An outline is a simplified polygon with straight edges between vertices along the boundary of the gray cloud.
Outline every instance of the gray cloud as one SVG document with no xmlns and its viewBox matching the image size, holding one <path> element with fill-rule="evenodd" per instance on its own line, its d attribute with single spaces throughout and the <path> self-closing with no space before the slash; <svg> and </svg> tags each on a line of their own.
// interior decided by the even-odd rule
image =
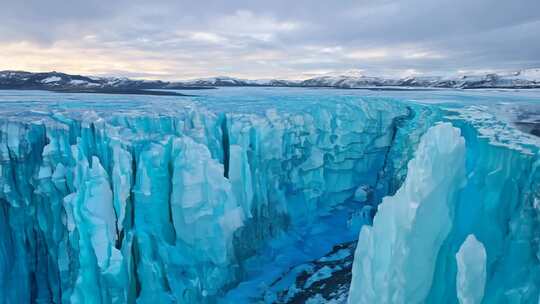
<svg viewBox="0 0 540 304">
<path fill-rule="evenodd" d="M 352 69 L 363 69 L 367 74 L 426 73 L 444 73 L 462 70 L 506 70 L 540 66 L 540 0 L 500 1 L 496 0 L 456 1 L 411 0 L 407 1 L 307 1 L 219 1 L 215 0 L 194 2 L 169 0 L 165 1 L 124 0 L 110 1 L 93 0 L 81 1 L 0 0 L 2 7 L 0 14 L 0 55 L 25 57 L 23 68 L 32 68 L 32 59 L 39 68 L 72 69 L 65 72 L 92 72 L 102 74 L 117 74 L 159 78 L 184 78 L 222 74 L 246 77 L 303 77 L 325 72 Z M 74 58 L 70 65 L 55 67 L 42 63 L 51 53 Z M 0 68 L 19 68 L 9 65 L 13 60 L 0 61 Z M 35 47 L 29 55 L 22 47 Z"/>
</svg>

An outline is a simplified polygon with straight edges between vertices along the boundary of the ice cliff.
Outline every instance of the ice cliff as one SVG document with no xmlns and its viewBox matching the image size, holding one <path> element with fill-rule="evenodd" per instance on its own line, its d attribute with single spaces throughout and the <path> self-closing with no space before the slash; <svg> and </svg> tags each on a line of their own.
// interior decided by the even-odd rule
<svg viewBox="0 0 540 304">
<path fill-rule="evenodd" d="M 361 231 L 354 259 L 353 274 L 349 303 L 418 303 L 425 299 L 429 291 L 439 249 L 451 230 L 453 214 L 452 206 L 459 187 L 465 179 L 465 143 L 460 131 L 449 124 L 441 124 L 428 130 L 419 145 L 414 159 L 409 162 L 407 178 L 404 183 L 394 196 L 386 197 L 379 206 L 372 226 L 364 226 Z"/>
<path fill-rule="evenodd" d="M 519 140 L 522 135 L 510 126 L 497 120 L 487 110 L 471 109 L 452 110 L 448 116 L 453 125 L 446 123 L 432 127 L 423 137 L 414 157 L 408 164 L 408 172 L 405 182 L 395 194 L 384 198 L 373 221 L 373 226 L 363 226 L 355 254 L 352 280 L 348 303 L 537 303 L 540 290 L 540 253 L 538 243 L 540 232 L 538 224 L 540 195 L 539 147 L 525 140 Z"/>
</svg>

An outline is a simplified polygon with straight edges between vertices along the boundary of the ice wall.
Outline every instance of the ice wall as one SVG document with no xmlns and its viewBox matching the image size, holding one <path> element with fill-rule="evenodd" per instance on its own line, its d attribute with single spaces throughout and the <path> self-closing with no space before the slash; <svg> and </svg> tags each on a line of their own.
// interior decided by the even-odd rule
<svg viewBox="0 0 540 304">
<path fill-rule="evenodd" d="M 480 131 L 485 129 L 498 130 L 493 120 L 482 119 L 478 124 L 467 121 L 454 121 L 455 126 L 460 127 L 466 140 L 467 150 L 467 182 L 454 204 L 456 213 L 452 232 L 446 240 L 438 256 L 435 276 L 437 284 L 432 285 L 428 301 L 440 303 L 453 303 L 457 302 L 455 276 L 457 272 L 457 263 L 454 256 L 468 235 L 473 234 L 484 245 L 486 252 L 486 283 L 482 303 L 537 303 L 540 291 L 540 269 L 538 240 L 540 236 L 540 228 L 537 224 L 540 213 L 538 206 L 540 199 L 540 156 L 537 146 L 519 144 L 511 141 L 516 136 L 503 136 L 513 130 L 506 127 L 494 136 L 485 135 Z"/>
<path fill-rule="evenodd" d="M 361 230 L 353 264 L 353 274 L 348 303 L 420 303 L 427 295 L 431 285 L 438 251 L 451 229 L 453 216 L 453 203 L 460 185 L 465 182 L 465 142 L 459 130 L 446 123 L 431 127 L 421 140 L 414 158 L 408 163 L 408 174 L 404 183 L 394 196 L 386 197 L 379 206 L 372 226 L 364 226 Z"/>
<path fill-rule="evenodd" d="M 364 227 L 361 232 L 355 258 L 349 303 L 455 303 L 459 301 L 469 301 L 487 303 L 538 303 L 540 291 L 540 258 L 538 242 L 540 238 L 540 228 L 537 223 L 540 215 L 540 157 L 538 146 L 531 144 L 534 140 L 520 141 L 524 134 L 514 134 L 516 130 L 483 112 L 475 114 L 471 108 L 466 116 L 449 111 L 448 117 L 454 127 L 444 124 L 430 129 L 423 138 L 413 160 L 409 162 L 407 179 L 395 195 L 384 199 L 374 220 L 373 227 Z M 471 233 L 484 247 L 484 266 L 476 265 L 476 272 L 485 272 L 485 285 L 478 281 L 463 276 L 471 254 L 481 257 L 481 253 L 467 251 Z M 466 149 L 444 155 L 436 149 L 429 152 L 421 148 L 427 142 L 438 142 L 437 147 L 443 148 L 464 140 Z M 443 190 L 448 196 L 440 197 L 417 204 L 418 199 L 405 194 L 424 195 Z M 432 137 L 434 130 L 443 126 L 460 131 L 462 139 L 448 134 Z M 459 170 L 466 174 L 450 183 L 434 188 L 442 175 L 448 182 Z M 431 204 L 445 207 L 428 213 L 421 213 Z M 417 222 L 430 224 L 420 229 L 414 229 Z M 425 177 L 413 182 L 407 181 L 417 175 Z M 455 157 L 466 159 L 456 163 Z M 465 241 L 464 249 L 458 254 Z"/>
<path fill-rule="evenodd" d="M 417 124 L 429 124 L 429 112 L 392 101 L 365 102 L 359 101 L 309 106 L 299 112 L 228 113 L 220 114 L 201 108 L 188 107 L 172 114 L 120 113 L 54 111 L 39 115 L 38 119 L 22 122 L 12 119 L 2 120 L 0 129 L 0 303 L 24 302 L 125 303 L 186 303 L 211 302 L 243 276 L 242 261 L 254 253 L 264 241 L 284 231 L 294 221 L 316 222 L 318 215 L 352 198 L 360 186 L 373 189 L 372 195 L 383 195 L 397 187 L 405 174 L 404 167 L 424 129 Z"/>
</svg>

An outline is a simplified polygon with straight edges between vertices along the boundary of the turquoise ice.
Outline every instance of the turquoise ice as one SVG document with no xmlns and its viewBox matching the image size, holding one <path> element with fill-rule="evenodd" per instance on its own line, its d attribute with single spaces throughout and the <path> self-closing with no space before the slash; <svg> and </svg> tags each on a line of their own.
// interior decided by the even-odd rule
<svg viewBox="0 0 540 304">
<path fill-rule="evenodd" d="M 399 190 L 392 196 L 385 197 L 380 205 L 371 226 L 366 225 L 361 230 L 354 259 L 353 275 L 348 303 L 421 303 L 427 296 L 431 286 L 437 256 L 444 241 L 448 236 L 452 228 L 453 212 L 452 208 L 459 190 L 465 179 L 465 141 L 459 130 L 448 123 L 432 126 L 422 138 L 413 158 L 409 163 L 407 177 Z"/>
</svg>

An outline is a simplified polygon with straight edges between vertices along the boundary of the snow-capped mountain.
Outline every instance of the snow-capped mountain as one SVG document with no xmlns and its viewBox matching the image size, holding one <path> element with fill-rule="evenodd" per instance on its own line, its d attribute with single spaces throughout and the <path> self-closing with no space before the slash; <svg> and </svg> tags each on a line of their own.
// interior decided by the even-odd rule
<svg viewBox="0 0 540 304">
<path fill-rule="evenodd" d="M 340 76 L 325 76 L 317 77 L 305 80 L 300 83 L 301 86 L 310 87 L 326 87 L 349 88 L 356 88 L 378 86 L 390 86 L 397 85 L 397 80 L 378 78 L 380 77 L 356 76 L 350 76 L 342 75 Z"/>
<path fill-rule="evenodd" d="M 300 81 L 283 80 L 273 79 L 262 79 L 254 80 L 242 79 L 224 76 L 220 76 L 218 77 L 214 77 L 197 79 L 179 82 L 185 85 L 202 86 L 299 86 Z"/>
<path fill-rule="evenodd" d="M 182 84 L 162 81 L 136 80 L 118 77 L 93 77 L 77 75 L 73 75 L 57 72 L 34 73 L 22 71 L 0 71 L 0 89 L 34 89 L 57 90 L 82 89 L 163 89 L 168 88 L 173 89 L 185 87 Z"/>
<path fill-rule="evenodd" d="M 100 79 L 76 75 L 70 75 L 56 72 L 40 73 L 33 73 L 21 71 L 2 71 L 0 74 L 0 88 L 5 89 L 31 89 L 50 88 L 69 87 L 73 86 L 80 87 L 93 87 L 102 86 L 104 82 Z"/>
<path fill-rule="evenodd" d="M 526 69 L 511 73 L 455 76 L 457 77 L 429 76 L 413 76 L 401 78 L 372 77 L 350 72 L 339 75 L 326 75 L 307 79 L 302 81 L 273 79 L 251 80 L 223 76 L 174 82 L 155 80 L 137 80 L 120 77 L 92 77 L 55 72 L 41 73 L 35 73 L 20 71 L 0 71 L 0 89 L 35 89 L 58 90 L 95 89 L 134 89 L 138 90 L 151 89 L 182 89 L 204 87 L 251 86 L 296 87 L 328 87 L 352 89 L 357 88 L 388 87 L 423 87 L 468 89 L 481 88 L 540 88 L 540 69 Z"/>
<path fill-rule="evenodd" d="M 313 87 L 363 88 L 368 87 L 390 86 L 413 87 L 461 88 L 463 89 L 482 88 L 540 88 L 540 69 L 529 69 L 507 74 L 495 74 L 475 75 L 471 76 L 467 75 L 456 77 L 430 76 L 412 76 L 398 79 L 352 75 L 323 76 L 305 80 L 300 83 L 300 86 Z"/>
</svg>

